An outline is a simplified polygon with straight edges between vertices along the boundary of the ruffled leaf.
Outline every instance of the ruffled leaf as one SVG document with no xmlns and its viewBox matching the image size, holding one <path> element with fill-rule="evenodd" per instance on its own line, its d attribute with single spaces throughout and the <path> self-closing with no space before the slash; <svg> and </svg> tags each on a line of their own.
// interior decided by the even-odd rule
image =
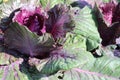
<svg viewBox="0 0 120 80">
<path fill-rule="evenodd" d="M 114 10 L 112 19 L 112 23 L 116 22 L 120 22 L 120 13 L 119 15 L 120 11 L 119 8 L 120 10 L 120 4 L 119 2 L 116 6 L 115 10 Z"/>
<path fill-rule="evenodd" d="M 100 36 L 102 39 L 102 45 L 105 46 L 111 44 L 115 44 L 116 42 L 116 37 L 117 39 L 120 35 L 120 23 L 118 22 L 112 23 L 112 25 L 108 26 L 107 25 L 104 20 L 102 14 L 96 4 L 95 8 L 95 12 L 98 24 L 98 30 L 100 34 Z"/>
<path fill-rule="evenodd" d="M 39 37 L 36 33 L 33 33 L 24 26 L 20 25 L 19 24 L 15 22 L 16 23 L 11 23 L 8 29 L 5 31 L 4 40 L 5 45 L 10 49 L 14 49 L 17 50 L 23 54 L 26 54 L 32 56 L 39 56 L 37 55 L 42 56 L 48 55 L 48 51 L 49 53 L 52 49 L 53 51 L 53 46 L 54 42 L 52 38 L 51 38 L 49 34 L 45 34 L 45 35 Z"/>
<path fill-rule="evenodd" d="M 114 10 L 115 12 L 116 4 L 112 1 L 108 3 L 101 3 L 100 6 L 99 6 L 103 15 L 103 18 L 105 22 L 108 26 L 112 24 L 113 22 Z"/>
<path fill-rule="evenodd" d="M 41 7 L 37 7 L 32 5 L 26 5 L 28 6 L 23 6 L 23 7 L 19 9 L 19 11 L 15 13 L 13 20 L 13 22 L 17 22 L 22 25 L 25 25 L 30 31 L 35 32 L 39 35 L 41 35 L 47 31 L 43 28 L 45 28 L 45 17 L 46 17 L 44 12 L 43 11 Z"/>
<path fill-rule="evenodd" d="M 51 33 L 55 40 L 59 39 L 60 38 L 65 38 L 67 32 L 68 32 L 72 31 L 74 27 L 74 23 L 72 19 L 72 15 L 71 17 L 69 10 L 69 7 L 65 6 L 67 5 L 60 4 L 58 5 L 57 5 L 49 11 L 48 12 L 49 17 L 46 22 L 46 29 L 48 33 Z"/>
</svg>

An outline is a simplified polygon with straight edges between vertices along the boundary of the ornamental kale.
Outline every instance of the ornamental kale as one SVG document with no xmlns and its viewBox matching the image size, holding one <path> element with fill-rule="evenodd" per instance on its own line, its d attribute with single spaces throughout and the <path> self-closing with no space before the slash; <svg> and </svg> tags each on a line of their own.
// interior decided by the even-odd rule
<svg viewBox="0 0 120 80">
<path fill-rule="evenodd" d="M 72 31 L 74 27 L 75 27 L 74 22 L 72 18 L 72 15 L 70 13 L 70 8 L 65 5 L 57 5 L 54 7 L 49 11 L 48 12 L 49 17 L 48 18 L 46 22 L 46 31 L 49 33 L 51 33 L 55 40 L 59 38 L 65 38 L 67 32 L 68 32 Z"/>
<path fill-rule="evenodd" d="M 8 22 L 6 30 L 4 32 L 4 43 L 9 49 L 13 49 L 18 51 L 24 54 L 31 56 L 37 56 L 42 57 L 46 56 L 53 50 L 58 48 L 62 46 L 66 39 L 63 38 L 65 38 L 67 33 L 73 31 L 74 26 L 74 22 L 70 13 L 70 9 L 69 6 L 61 4 L 59 4 L 54 7 L 48 11 L 46 12 L 43 8 L 38 6 L 39 7 L 37 7 L 33 5 L 28 5 L 30 4 L 23 6 L 22 7 L 15 10 L 11 13 L 6 22 L 6 23 Z M 1 23 L 4 24 L 6 24 L 5 23 Z M 11 38 L 12 37 L 14 38 Z M 15 43 L 12 43 L 13 42 Z M 21 44 L 22 43 L 24 44 Z"/>
<path fill-rule="evenodd" d="M 102 2 L 102 3 L 98 5 L 98 8 L 96 5 L 95 11 L 98 23 L 98 30 L 102 39 L 102 45 L 105 46 L 109 45 L 110 44 L 116 44 L 116 37 L 117 39 L 120 35 L 120 19 L 119 21 L 120 14 L 119 16 L 120 10 L 119 12 L 120 6 L 119 8 L 120 4 L 120 3 L 116 2 L 114 1 L 116 0 L 112 0 L 109 2 Z"/>
<path fill-rule="evenodd" d="M 101 3 L 100 6 L 99 6 L 103 14 L 103 16 L 107 23 L 110 25 L 112 24 L 114 20 L 113 19 L 113 15 L 117 4 L 116 4 L 112 1 L 113 2 L 105 3 Z"/>
<path fill-rule="evenodd" d="M 120 3 L 114 0 L 103 0 L 108 2 L 98 1 L 94 2 L 93 0 L 53 0 L 2 0 L 0 3 L 0 80 L 104 80 L 119 80 L 120 76 L 120 62 L 119 58 L 120 44 L 120 17 L 119 13 Z M 115 45 L 109 45 L 113 43 Z"/>
<path fill-rule="evenodd" d="M 46 13 L 41 9 L 43 8 L 33 6 L 31 5 L 26 5 L 28 6 L 23 6 L 19 11 L 15 13 L 15 15 L 13 19 L 13 22 L 17 22 L 22 25 L 25 25 L 30 31 L 35 32 L 39 35 L 43 35 L 41 34 L 46 32 L 45 27 L 45 21 L 47 16 L 45 16 Z"/>
</svg>

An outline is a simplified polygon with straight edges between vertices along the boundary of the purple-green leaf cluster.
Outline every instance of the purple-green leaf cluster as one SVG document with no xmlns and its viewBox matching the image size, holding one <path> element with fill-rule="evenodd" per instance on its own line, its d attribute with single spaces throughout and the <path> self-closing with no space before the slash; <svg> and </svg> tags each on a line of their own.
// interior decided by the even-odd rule
<svg viewBox="0 0 120 80">
<path fill-rule="evenodd" d="M 119 2 L 115 0 L 104 0 L 96 1 L 98 0 L 93 1 L 83 0 L 9 0 L 5 2 L 0 5 L 0 62 L 0 80 L 119 80 L 120 74 L 120 59 L 118 58 L 120 54 L 120 32 L 119 11 Z"/>
</svg>

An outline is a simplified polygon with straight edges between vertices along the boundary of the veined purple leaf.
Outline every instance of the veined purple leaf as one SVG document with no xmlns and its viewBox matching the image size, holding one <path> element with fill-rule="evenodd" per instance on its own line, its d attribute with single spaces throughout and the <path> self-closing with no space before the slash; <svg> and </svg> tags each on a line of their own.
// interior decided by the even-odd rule
<svg viewBox="0 0 120 80">
<path fill-rule="evenodd" d="M 27 28 L 33 32 L 35 32 L 39 35 L 43 35 L 41 34 L 45 32 L 45 25 L 44 26 L 45 22 L 45 17 L 47 17 L 43 14 L 45 14 L 42 9 L 43 8 L 33 6 L 31 5 L 26 5 L 28 6 L 24 6 L 19 10 L 21 11 L 16 12 L 16 14 L 13 19 L 13 22 L 17 22 L 22 25 L 26 26 Z M 44 30 L 44 31 L 42 30 L 43 28 Z"/>
<path fill-rule="evenodd" d="M 66 35 L 66 33 L 72 31 L 74 27 L 74 23 L 73 22 L 72 17 L 69 12 L 69 7 L 65 5 L 61 4 L 57 5 L 55 7 L 48 11 L 49 18 L 47 19 L 46 24 L 46 31 L 49 33 L 51 33 L 55 40 L 59 38 L 64 38 Z"/>
<path fill-rule="evenodd" d="M 116 6 L 115 10 L 114 10 L 112 19 L 112 23 L 116 22 L 120 22 L 120 4 L 119 2 Z"/>
<path fill-rule="evenodd" d="M 115 43 L 116 37 L 117 39 L 120 35 L 120 23 L 119 22 L 115 22 L 108 26 L 105 22 L 103 18 L 102 14 L 97 6 L 97 4 L 95 7 L 95 11 L 96 17 L 98 24 L 98 30 L 100 34 L 100 36 L 102 39 L 102 45 L 105 46 L 106 46 L 110 44 L 115 44 L 116 42 Z"/>
<path fill-rule="evenodd" d="M 4 44 L 10 49 L 14 49 L 19 51 L 20 53 L 32 56 L 38 56 L 38 55 L 42 57 L 46 56 L 46 54 L 47 56 L 49 52 L 54 49 L 53 44 L 54 44 L 54 40 L 51 38 L 49 34 L 44 34 L 43 36 L 39 36 L 35 33 L 33 33 L 24 26 L 17 24 L 19 23 L 13 22 L 15 23 L 11 23 L 9 27 L 5 32 L 4 37 Z"/>
<path fill-rule="evenodd" d="M 108 3 L 101 3 L 100 6 L 99 6 L 102 12 L 104 20 L 106 21 L 106 23 L 108 26 L 112 24 L 113 21 L 112 20 L 116 6 L 116 4 L 112 1 Z"/>
</svg>

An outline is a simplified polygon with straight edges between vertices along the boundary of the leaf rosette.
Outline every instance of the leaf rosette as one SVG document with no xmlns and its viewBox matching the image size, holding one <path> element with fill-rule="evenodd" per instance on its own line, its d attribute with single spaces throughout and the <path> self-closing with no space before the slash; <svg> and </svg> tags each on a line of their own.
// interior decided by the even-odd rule
<svg viewBox="0 0 120 80">
<path fill-rule="evenodd" d="M 62 45 L 62 43 L 58 41 L 61 40 L 63 43 L 65 40 L 66 33 L 72 31 L 74 27 L 73 22 L 73 21 L 70 14 L 69 13 L 69 7 L 65 5 L 61 4 L 58 5 L 57 5 L 48 11 L 46 12 L 43 8 L 39 6 L 29 5 L 22 6 L 22 7 L 15 10 L 6 18 L 1 20 L 1 25 L 3 25 L 4 37 L 4 43 L 7 48 L 10 49 L 16 50 L 23 54 L 31 56 L 37 56 L 41 57 L 48 56 L 50 52 Z"/>
</svg>

